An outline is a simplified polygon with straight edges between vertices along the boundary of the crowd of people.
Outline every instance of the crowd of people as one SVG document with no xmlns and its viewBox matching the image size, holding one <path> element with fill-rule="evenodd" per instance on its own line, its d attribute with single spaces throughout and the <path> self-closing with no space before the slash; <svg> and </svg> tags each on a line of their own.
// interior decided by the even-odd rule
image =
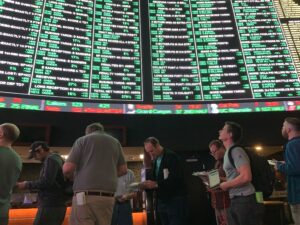
<svg viewBox="0 0 300 225">
<path fill-rule="evenodd" d="M 136 196 L 136 190 L 128 188 L 135 182 L 134 173 L 128 169 L 121 145 L 117 139 L 104 132 L 104 127 L 99 123 L 93 123 L 87 126 L 84 135 L 75 141 L 68 157 L 65 162 L 58 154 L 51 152 L 50 148 L 46 142 L 38 141 L 31 144 L 29 158 L 34 158 L 43 162 L 38 180 L 24 181 L 18 181 L 22 168 L 21 157 L 13 150 L 12 145 L 18 138 L 20 131 L 16 125 L 9 123 L 0 124 L 0 225 L 7 225 L 9 220 L 8 216 L 12 191 L 14 187 L 38 191 L 38 210 L 34 221 L 34 225 L 59 225 L 63 223 L 66 211 L 66 207 L 64 195 L 66 180 L 73 180 L 72 208 L 70 219 L 70 225 L 133 225 L 132 210 L 130 200 Z M 238 145 L 243 135 L 242 128 L 238 123 L 227 121 L 219 132 L 218 139 L 211 141 L 208 146 L 211 154 L 216 160 L 215 168 L 219 173 L 221 181 L 220 188 L 222 195 L 230 198 L 226 207 L 216 208 L 216 217 L 218 225 L 257 225 L 261 224 L 262 217 L 260 216 L 255 187 L 252 183 L 252 176 L 250 160 L 244 149 Z M 173 151 L 162 146 L 156 137 L 145 138 L 144 145 L 145 152 L 151 156 L 152 162 L 152 177 L 139 184 L 138 189 L 143 190 L 153 190 L 156 194 L 156 204 L 157 218 L 162 225 L 187 225 L 187 213 L 186 208 L 187 194 L 185 186 L 184 166 L 178 154 Z M 275 169 L 286 176 L 287 184 L 288 201 L 291 207 L 294 224 L 300 225 L 300 119 L 289 117 L 284 120 L 282 128 L 282 136 L 288 140 L 284 148 L 284 161 L 276 161 Z M 231 156 L 233 163 L 229 160 Z"/>
</svg>

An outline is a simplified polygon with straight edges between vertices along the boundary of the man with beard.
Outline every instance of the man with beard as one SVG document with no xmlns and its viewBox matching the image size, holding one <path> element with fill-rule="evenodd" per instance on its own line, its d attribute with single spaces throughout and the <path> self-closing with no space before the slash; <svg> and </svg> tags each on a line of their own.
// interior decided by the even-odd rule
<svg viewBox="0 0 300 225">
<path fill-rule="evenodd" d="M 287 189 L 288 195 L 288 201 L 291 207 L 292 214 L 295 225 L 300 225 L 300 119 L 291 117 L 287 117 L 284 121 L 282 128 L 282 136 L 288 140 L 284 147 L 284 157 L 285 161 L 276 162 L 275 169 L 282 173 L 286 175 L 287 181 L 288 191 Z"/>
</svg>

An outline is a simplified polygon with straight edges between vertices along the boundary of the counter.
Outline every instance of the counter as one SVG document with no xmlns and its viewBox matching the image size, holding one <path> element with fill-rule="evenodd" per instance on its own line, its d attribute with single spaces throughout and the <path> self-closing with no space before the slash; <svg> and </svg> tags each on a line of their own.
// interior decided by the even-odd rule
<svg viewBox="0 0 300 225">
<path fill-rule="evenodd" d="M 36 214 L 37 208 L 21 208 L 19 209 L 11 209 L 9 212 L 9 225 L 32 225 Z M 146 225 L 146 213 L 144 212 L 136 212 L 138 213 L 133 213 L 133 224 L 136 225 Z M 69 225 L 68 221 L 70 216 L 71 209 L 72 208 L 68 207 L 63 225 Z"/>
</svg>

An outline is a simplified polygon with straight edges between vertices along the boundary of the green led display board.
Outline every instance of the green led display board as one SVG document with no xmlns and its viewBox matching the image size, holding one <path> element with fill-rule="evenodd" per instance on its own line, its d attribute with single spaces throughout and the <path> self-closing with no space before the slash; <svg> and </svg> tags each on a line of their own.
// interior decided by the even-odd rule
<svg viewBox="0 0 300 225">
<path fill-rule="evenodd" d="M 119 1 L 109 0 L 84 0 L 80 1 L 60 0 L 9 1 L 0 1 L 0 41 L 0 66 L 1 92 L 26 94 L 38 96 L 61 97 L 97 100 L 109 100 L 124 101 L 128 100 L 139 101 L 143 100 L 142 85 L 139 2 L 128 0 Z"/>
<path fill-rule="evenodd" d="M 155 102 L 170 101 L 213 101 L 282 98 L 297 98 L 300 94 L 300 87 L 299 78 L 273 2 L 272 0 L 234 0 L 230 1 L 220 0 L 187 0 L 177 1 L 149 0 L 150 29 L 152 62 L 153 92 L 153 98 Z"/>
<path fill-rule="evenodd" d="M 97 113 L 144 114 L 192 114 L 254 112 L 299 110 L 300 104 L 299 55 L 297 41 L 300 35 L 296 28 L 300 26 L 300 5 L 292 0 L 288 0 L 293 10 L 283 6 L 282 0 L 169 0 L 77 0 L 0 0 L 0 108 Z"/>
</svg>

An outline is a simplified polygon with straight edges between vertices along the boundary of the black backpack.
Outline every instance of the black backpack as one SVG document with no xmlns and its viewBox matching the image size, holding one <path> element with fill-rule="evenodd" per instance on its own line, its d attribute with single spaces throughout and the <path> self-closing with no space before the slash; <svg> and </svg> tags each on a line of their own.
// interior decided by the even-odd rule
<svg viewBox="0 0 300 225">
<path fill-rule="evenodd" d="M 250 162 L 252 176 L 252 180 L 251 182 L 254 186 L 256 191 L 258 192 L 262 192 L 264 198 L 268 198 L 272 193 L 273 191 L 273 187 L 275 180 L 275 174 L 274 170 L 269 164 L 266 158 L 261 156 L 260 156 L 254 152 L 246 149 L 240 146 L 234 145 L 228 151 L 228 157 L 231 164 L 234 168 L 236 168 L 231 153 L 232 149 L 236 147 L 240 147 L 245 151 L 249 158 Z"/>
</svg>

